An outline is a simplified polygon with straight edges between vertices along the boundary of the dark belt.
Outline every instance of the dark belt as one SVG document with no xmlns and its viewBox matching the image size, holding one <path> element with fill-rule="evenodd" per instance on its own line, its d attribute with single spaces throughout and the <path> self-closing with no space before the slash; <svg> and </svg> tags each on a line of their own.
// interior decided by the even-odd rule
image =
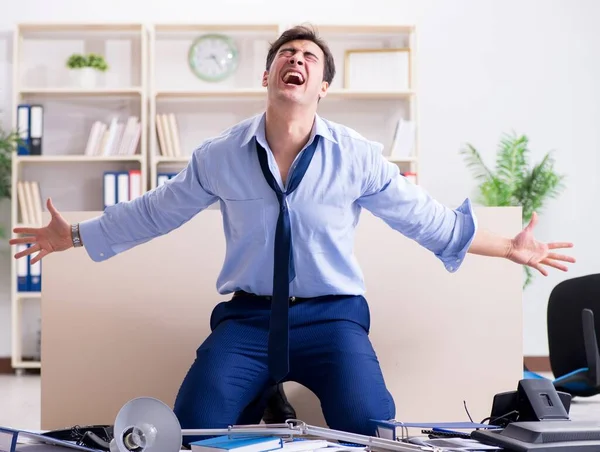
<svg viewBox="0 0 600 452">
<path fill-rule="evenodd" d="M 267 296 L 259 295 L 247 292 L 242 290 L 234 291 L 232 298 L 245 297 L 256 298 L 261 299 L 267 301 L 271 301 L 272 296 Z M 311 298 L 295 297 L 293 296 L 288 298 L 290 303 L 299 302 L 305 301 Z"/>
</svg>

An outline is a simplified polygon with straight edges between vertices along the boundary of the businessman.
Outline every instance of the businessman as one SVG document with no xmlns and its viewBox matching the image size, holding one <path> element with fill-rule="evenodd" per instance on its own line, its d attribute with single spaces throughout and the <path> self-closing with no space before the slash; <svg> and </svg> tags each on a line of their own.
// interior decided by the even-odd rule
<svg viewBox="0 0 600 452">
<path fill-rule="evenodd" d="M 17 259 L 36 252 L 33 263 L 53 252 L 83 246 L 93 261 L 102 261 L 171 231 L 217 201 L 221 205 L 226 239 L 226 257 L 217 282 L 219 294 L 232 294 L 216 305 L 210 319 L 211 335 L 200 345 L 173 405 L 183 428 L 209 428 L 261 421 L 266 389 L 285 381 L 295 381 L 312 390 L 319 399 L 329 427 L 363 434 L 374 434 L 368 419 L 389 419 L 395 416 L 395 403 L 386 386 L 376 354 L 369 340 L 369 313 L 362 273 L 352 251 L 355 226 L 364 207 L 393 228 L 432 252 L 451 273 L 458 270 L 467 253 L 503 258 L 532 267 L 547 276 L 549 266 L 564 271 L 573 258 L 556 252 L 572 243 L 540 243 L 533 236 L 537 216 L 515 237 L 502 237 L 478 227 L 468 198 L 455 210 L 440 204 L 418 186 L 407 181 L 395 165 L 387 161 L 378 145 L 347 127 L 316 115 L 319 101 L 325 97 L 336 71 L 334 61 L 326 43 L 308 27 L 295 27 L 284 32 L 268 51 L 262 83 L 267 89 L 266 112 L 243 121 L 198 146 L 185 169 L 167 183 L 134 200 L 108 207 L 100 217 L 70 226 L 48 198 L 47 205 L 52 220 L 43 228 L 16 228 L 11 244 L 29 243 L 32 247 L 15 255 Z"/>
</svg>

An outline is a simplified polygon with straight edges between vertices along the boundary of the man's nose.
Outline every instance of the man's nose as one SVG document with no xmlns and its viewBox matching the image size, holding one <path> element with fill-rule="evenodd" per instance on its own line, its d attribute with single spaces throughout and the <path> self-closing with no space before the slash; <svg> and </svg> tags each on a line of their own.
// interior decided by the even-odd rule
<svg viewBox="0 0 600 452">
<path fill-rule="evenodd" d="M 299 56 L 297 55 L 295 55 L 290 58 L 290 64 L 295 65 L 293 64 L 303 65 L 304 63 L 303 59 Z"/>
</svg>

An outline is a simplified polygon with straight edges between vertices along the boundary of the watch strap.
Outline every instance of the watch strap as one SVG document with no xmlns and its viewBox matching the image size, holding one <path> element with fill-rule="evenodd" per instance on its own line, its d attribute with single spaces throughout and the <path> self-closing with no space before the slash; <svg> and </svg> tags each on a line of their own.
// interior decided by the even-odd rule
<svg viewBox="0 0 600 452">
<path fill-rule="evenodd" d="M 71 225 L 71 236 L 74 248 L 75 247 L 79 247 L 83 246 L 80 235 L 79 230 L 79 223 L 78 223 Z"/>
</svg>

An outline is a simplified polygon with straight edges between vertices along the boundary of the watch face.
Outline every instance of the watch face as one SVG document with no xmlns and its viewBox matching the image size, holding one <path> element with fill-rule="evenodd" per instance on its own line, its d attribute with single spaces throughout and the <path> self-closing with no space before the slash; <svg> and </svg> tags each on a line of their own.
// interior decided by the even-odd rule
<svg viewBox="0 0 600 452">
<path fill-rule="evenodd" d="M 191 46 L 189 52 L 189 64 L 192 71 L 196 76 L 205 81 L 212 82 L 222 81 L 232 75 L 237 68 L 238 58 L 237 50 L 235 44 L 229 37 L 219 34 L 207 34 L 196 39 Z"/>
</svg>

